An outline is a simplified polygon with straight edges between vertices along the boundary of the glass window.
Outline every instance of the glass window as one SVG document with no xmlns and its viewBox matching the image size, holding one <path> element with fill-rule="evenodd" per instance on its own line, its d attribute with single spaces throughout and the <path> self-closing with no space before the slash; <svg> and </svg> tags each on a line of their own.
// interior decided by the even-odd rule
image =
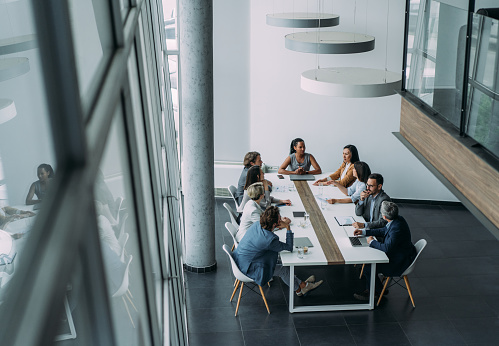
<svg viewBox="0 0 499 346">
<path fill-rule="evenodd" d="M 178 39 L 177 41 L 178 36 L 177 17 L 177 0 L 163 0 L 163 10 L 165 30 L 166 36 L 167 50 L 178 50 Z"/>
<path fill-rule="evenodd" d="M 76 0 L 70 0 L 69 5 L 73 39 L 80 91 L 85 109 L 89 108 L 89 101 L 96 91 L 101 77 L 110 58 L 113 46 L 113 36 L 111 24 L 112 24 L 108 1 Z"/>
<path fill-rule="evenodd" d="M 460 125 L 460 120 L 462 97 L 464 62 L 466 40 L 467 18 L 467 11 L 433 0 L 427 1 L 411 0 L 410 7 L 408 41 L 407 78 L 406 89 L 429 105 L 457 127 Z"/>
<path fill-rule="evenodd" d="M 130 1 L 128 0 L 119 0 L 120 2 L 120 7 L 122 19 L 125 20 L 126 17 L 129 11 L 130 5 Z"/>
<path fill-rule="evenodd" d="M 117 344 L 129 345 L 137 345 L 142 344 L 138 330 L 139 324 L 148 325 L 148 311 L 145 296 L 145 281 L 143 269 L 143 255 L 141 251 L 134 198 L 131 182 L 132 177 L 126 144 L 128 140 L 125 134 L 122 112 L 120 108 L 115 115 L 113 124 L 107 142 L 105 151 L 95 185 L 95 203 L 97 219 L 107 281 L 108 293 L 111 299 L 112 317 Z"/>
<path fill-rule="evenodd" d="M 23 255 L 23 251 L 30 240 L 32 226 L 36 220 L 36 215 L 43 206 L 43 202 L 49 194 L 56 170 L 55 156 L 45 96 L 41 61 L 34 36 L 36 32 L 31 14 L 30 2 L 0 3 L 0 39 L 7 39 L 0 44 L 0 110 L 0 302 L 9 285 L 10 279 L 16 274 L 15 269 Z M 21 38 L 25 39 L 23 44 L 8 44 Z"/>
</svg>

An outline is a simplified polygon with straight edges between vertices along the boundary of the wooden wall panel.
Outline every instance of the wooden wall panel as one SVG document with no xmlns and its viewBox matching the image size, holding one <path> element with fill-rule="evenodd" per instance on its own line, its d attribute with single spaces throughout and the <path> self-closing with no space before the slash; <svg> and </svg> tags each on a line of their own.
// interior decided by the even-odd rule
<svg viewBox="0 0 499 346">
<path fill-rule="evenodd" d="M 499 229 L 499 172 L 484 161 L 437 124 L 430 118 L 419 110 L 406 100 L 402 98 L 400 129 L 400 133 L 473 204 Z"/>
</svg>

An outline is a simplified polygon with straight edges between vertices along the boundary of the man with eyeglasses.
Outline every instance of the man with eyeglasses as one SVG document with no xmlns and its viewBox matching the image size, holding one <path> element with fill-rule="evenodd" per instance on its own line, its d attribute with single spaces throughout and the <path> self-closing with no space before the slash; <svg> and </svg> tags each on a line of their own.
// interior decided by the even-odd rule
<svg viewBox="0 0 499 346">
<path fill-rule="evenodd" d="M 358 222 L 353 223 L 352 226 L 357 229 L 374 229 L 383 228 L 387 223 L 387 221 L 383 219 L 380 210 L 383 201 L 391 201 L 390 197 L 382 189 L 384 180 L 381 174 L 373 173 L 368 178 L 365 191 L 361 192 L 360 199 L 355 208 L 355 212 L 357 216 L 362 216 L 367 221 L 366 223 Z"/>
</svg>

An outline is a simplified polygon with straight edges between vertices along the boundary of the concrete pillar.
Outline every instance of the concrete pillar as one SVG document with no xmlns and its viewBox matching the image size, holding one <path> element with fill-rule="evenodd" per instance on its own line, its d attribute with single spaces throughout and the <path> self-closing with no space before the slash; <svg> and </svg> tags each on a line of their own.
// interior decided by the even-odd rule
<svg viewBox="0 0 499 346">
<path fill-rule="evenodd" d="M 184 197 L 185 249 L 184 255 L 185 269 L 196 272 L 206 272 L 216 269 L 215 248 L 214 145 L 213 86 L 213 9 L 212 0 L 180 0 L 178 13 L 179 29 L 180 74 L 183 160 L 182 165 L 182 185 Z"/>
</svg>

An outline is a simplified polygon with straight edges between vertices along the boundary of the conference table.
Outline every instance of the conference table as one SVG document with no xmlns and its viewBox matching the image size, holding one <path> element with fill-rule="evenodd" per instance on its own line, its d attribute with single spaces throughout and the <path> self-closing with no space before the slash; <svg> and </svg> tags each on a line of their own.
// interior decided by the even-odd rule
<svg viewBox="0 0 499 346">
<path fill-rule="evenodd" d="M 294 238 L 308 237 L 313 246 L 309 249 L 309 253 L 299 259 L 296 249 L 292 252 L 284 251 L 280 253 L 282 264 L 290 267 L 290 282 L 293 282 L 295 267 L 314 266 L 366 264 L 372 264 L 369 303 L 362 303 L 322 305 L 294 306 L 295 293 L 292 285 L 289 290 L 289 312 L 359 310 L 374 309 L 374 291 L 376 267 L 376 263 L 388 263 L 388 259 L 385 253 L 376 249 L 368 247 L 353 247 L 348 237 L 353 235 L 353 226 L 340 226 L 335 217 L 353 217 L 355 221 L 364 222 L 364 218 L 355 215 L 355 207 L 354 203 L 328 204 L 322 209 L 320 198 L 342 198 L 346 197 L 339 189 L 331 185 L 321 187 L 312 185 L 315 180 L 326 177 L 330 174 L 316 175 L 314 181 L 293 181 L 287 176 L 279 180 L 276 173 L 265 174 L 266 179 L 273 183 L 272 196 L 281 199 L 290 199 L 293 205 L 280 207 L 281 216 L 290 218 L 292 222 L 291 229 L 294 233 Z M 303 227 L 303 218 L 293 218 L 293 211 L 306 211 L 310 217 L 310 221 L 307 226 Z M 285 242 L 286 236 L 286 230 L 280 230 L 275 232 L 279 237 L 281 241 Z"/>
</svg>

